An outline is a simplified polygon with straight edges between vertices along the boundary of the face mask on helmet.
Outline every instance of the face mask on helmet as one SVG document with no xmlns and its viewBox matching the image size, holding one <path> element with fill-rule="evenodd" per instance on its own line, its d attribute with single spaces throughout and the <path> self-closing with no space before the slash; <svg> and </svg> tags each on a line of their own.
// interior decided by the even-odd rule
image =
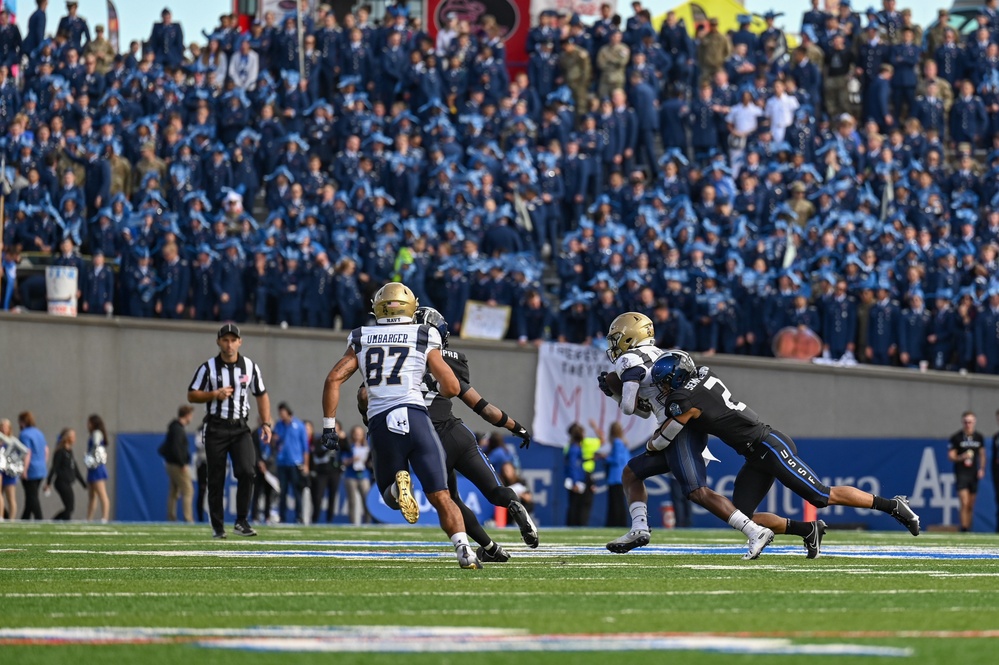
<svg viewBox="0 0 999 665">
<path fill-rule="evenodd" d="M 670 393 L 684 385 L 696 372 L 696 368 L 691 357 L 687 353 L 680 351 L 671 351 L 662 355 L 653 365 L 651 372 L 652 384 L 659 388 L 660 392 L 657 399 L 661 404 L 665 404 L 666 399 Z"/>
<path fill-rule="evenodd" d="M 629 312 L 619 316 L 611 323 L 606 337 L 608 345 L 607 355 L 611 362 L 615 362 L 621 355 L 638 346 L 654 342 L 654 329 L 652 321 L 645 315 L 635 312 Z"/>
</svg>

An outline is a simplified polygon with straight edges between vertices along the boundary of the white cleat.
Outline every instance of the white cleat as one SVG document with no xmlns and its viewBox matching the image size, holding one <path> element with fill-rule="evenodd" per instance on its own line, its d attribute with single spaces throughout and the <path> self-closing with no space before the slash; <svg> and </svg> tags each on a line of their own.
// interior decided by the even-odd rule
<svg viewBox="0 0 999 665">
<path fill-rule="evenodd" d="M 463 569 L 482 569 L 483 567 L 469 545 L 461 545 L 456 550 L 459 565 Z"/>
<path fill-rule="evenodd" d="M 651 539 L 651 535 L 648 530 L 640 529 L 636 529 L 630 531 L 626 534 L 606 544 L 606 546 L 609 551 L 616 553 L 626 553 L 638 547 L 642 547 L 648 545 Z"/>
<path fill-rule="evenodd" d="M 773 542 L 775 535 L 773 531 L 767 528 L 763 528 L 751 537 L 748 542 L 749 548 L 748 552 L 743 557 L 744 560 L 756 560 L 764 549 Z"/>
</svg>

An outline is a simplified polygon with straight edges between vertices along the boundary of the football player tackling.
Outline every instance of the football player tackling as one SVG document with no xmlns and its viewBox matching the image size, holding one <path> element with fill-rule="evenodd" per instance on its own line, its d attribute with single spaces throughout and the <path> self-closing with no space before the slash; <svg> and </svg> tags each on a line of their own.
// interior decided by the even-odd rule
<svg viewBox="0 0 999 665">
<path fill-rule="evenodd" d="M 672 350 L 662 354 L 651 367 L 651 382 L 658 393 L 655 400 L 666 413 L 666 419 L 657 432 L 657 440 L 668 439 L 688 430 L 717 437 L 745 458 L 745 463 L 737 476 L 733 490 L 733 503 L 740 511 L 753 516 L 753 520 L 777 533 L 788 533 L 808 538 L 812 535 L 812 523 L 797 522 L 768 513 L 753 513 L 769 491 L 775 479 L 817 508 L 835 505 L 877 510 L 891 516 L 916 536 L 920 531 L 919 517 L 913 512 L 904 496 L 887 499 L 850 486 L 826 486 L 798 455 L 796 445 L 790 437 L 761 422 L 757 414 L 744 403 L 735 400 L 730 390 L 709 367 L 696 367 L 690 355 L 678 350 Z"/>
<path fill-rule="evenodd" d="M 607 336 L 609 358 L 614 364 L 616 377 L 620 379 L 620 392 L 616 392 L 608 373 L 602 373 L 598 380 L 602 391 L 620 403 L 622 413 L 647 418 L 654 415 L 661 426 L 655 437 L 648 442 L 645 452 L 631 459 L 623 471 L 622 482 L 632 518 L 632 528 L 627 534 L 607 544 L 609 551 L 621 553 L 649 544 L 651 537 L 648 522 L 647 493 L 643 479 L 672 471 L 690 499 L 747 536 L 749 548 L 743 559 L 755 559 L 774 538 L 774 532 L 752 521 L 728 499 L 707 487 L 704 453 L 708 437 L 695 431 L 667 427 L 669 420 L 662 403 L 656 400 L 660 390 L 652 383 L 651 371 L 654 364 L 665 352 L 655 346 L 653 322 L 642 313 L 628 312 L 617 317 L 610 325 Z"/>
</svg>

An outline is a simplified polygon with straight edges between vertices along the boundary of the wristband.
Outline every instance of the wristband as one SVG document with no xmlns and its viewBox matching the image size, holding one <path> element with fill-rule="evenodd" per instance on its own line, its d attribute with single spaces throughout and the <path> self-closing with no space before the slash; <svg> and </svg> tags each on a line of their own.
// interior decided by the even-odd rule
<svg viewBox="0 0 999 665">
<path fill-rule="evenodd" d="M 481 415 L 482 413 L 489 404 L 484 398 L 480 398 L 473 408 L 473 410 L 477 415 Z"/>
<path fill-rule="evenodd" d="M 505 424 L 509 417 L 505 412 L 501 410 L 500 415 L 497 421 L 493 423 L 495 425 L 499 427 L 505 427 Z"/>
<path fill-rule="evenodd" d="M 513 426 L 511 430 L 512 432 L 516 432 L 520 430 L 527 430 L 518 421 L 514 420 L 513 421 Z"/>
<path fill-rule="evenodd" d="M 336 422 L 335 417 L 323 417 L 323 429 L 335 429 Z"/>
</svg>

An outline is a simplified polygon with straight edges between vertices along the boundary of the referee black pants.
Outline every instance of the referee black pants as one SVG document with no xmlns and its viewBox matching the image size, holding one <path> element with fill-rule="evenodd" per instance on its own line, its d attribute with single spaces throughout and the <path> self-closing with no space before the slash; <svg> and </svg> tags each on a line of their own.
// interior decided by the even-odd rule
<svg viewBox="0 0 999 665">
<path fill-rule="evenodd" d="M 237 521 L 245 520 L 249 514 L 251 498 L 253 489 L 255 453 L 250 430 L 244 421 L 226 421 L 209 419 L 206 424 L 204 439 L 205 451 L 207 462 L 207 478 L 209 515 L 212 527 L 216 533 L 224 531 L 225 516 L 223 502 L 225 487 L 227 457 L 231 459 L 234 476 L 237 482 L 237 488 L 235 512 Z"/>
</svg>

